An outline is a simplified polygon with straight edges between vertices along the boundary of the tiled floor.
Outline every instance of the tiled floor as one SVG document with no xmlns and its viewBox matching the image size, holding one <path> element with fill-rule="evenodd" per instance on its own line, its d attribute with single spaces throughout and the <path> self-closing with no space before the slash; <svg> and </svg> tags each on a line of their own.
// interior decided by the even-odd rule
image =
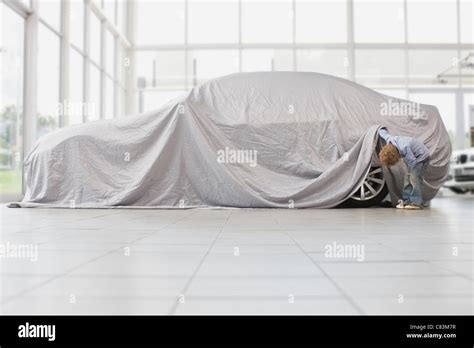
<svg viewBox="0 0 474 348">
<path fill-rule="evenodd" d="M 0 313 L 9 314 L 473 314 L 473 255 L 474 195 L 458 196 L 446 194 L 433 200 L 432 208 L 419 212 L 390 209 L 276 210 L 95 210 L 11 209 L 1 206 L 0 263 Z M 32 248 L 19 257 L 12 252 L 20 246 Z M 342 248 L 343 254 L 329 255 L 330 247 Z"/>
</svg>

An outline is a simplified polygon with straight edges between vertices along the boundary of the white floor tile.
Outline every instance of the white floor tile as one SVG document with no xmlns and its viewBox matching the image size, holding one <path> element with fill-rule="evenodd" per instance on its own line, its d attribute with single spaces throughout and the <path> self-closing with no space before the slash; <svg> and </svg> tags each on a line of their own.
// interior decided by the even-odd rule
<svg viewBox="0 0 474 348">
<path fill-rule="evenodd" d="M 111 298 L 106 297 L 86 298 L 75 298 L 76 302 L 72 304 L 69 297 L 25 297 L 0 306 L 0 314 L 30 315 L 79 315 L 83 314 L 94 315 L 139 315 L 168 314 L 173 305 L 176 300 L 172 299 L 161 300 L 135 298 L 131 299 Z"/>
<path fill-rule="evenodd" d="M 437 298 L 409 297 L 405 296 L 402 303 L 400 305 L 398 298 L 359 299 L 356 299 L 356 302 L 366 314 L 379 315 L 388 315 L 392 314 L 405 315 L 440 315 L 444 314 L 461 315 L 471 315 L 474 313 L 473 308 L 473 302 L 472 297 L 441 297 Z"/>
<path fill-rule="evenodd" d="M 232 232 L 224 233 L 220 234 L 217 239 L 215 245 L 221 246 L 228 245 L 236 246 L 241 245 L 291 245 L 295 244 L 294 241 L 283 232 L 261 232 L 255 231 L 252 233 Z"/>
<path fill-rule="evenodd" d="M 456 276 L 430 277 L 395 277 L 386 276 L 382 277 L 363 277 L 351 278 L 337 277 L 332 279 L 342 288 L 342 290 L 354 298 L 376 296 L 385 296 L 395 298 L 400 294 L 407 296 L 443 296 L 447 297 L 452 296 L 463 295 L 467 296 L 473 294 L 474 283 L 467 279 Z"/>
<path fill-rule="evenodd" d="M 37 255 L 37 260 L 35 261 L 36 257 L 32 253 L 32 257 L 24 258 L 3 258 L 0 264 L 0 274 L 9 275 L 55 275 L 62 274 L 72 269 L 106 254 L 102 251 L 91 251 L 87 250 L 75 251 L 44 251 L 39 247 Z"/>
<path fill-rule="evenodd" d="M 203 256 L 199 254 L 177 254 L 145 253 L 130 253 L 130 256 L 126 256 L 126 252 L 121 252 L 108 255 L 96 261 L 90 263 L 74 271 L 71 275 L 94 275 L 129 276 L 133 275 L 154 276 L 188 276 L 193 274 Z"/>
<path fill-rule="evenodd" d="M 300 248 L 295 245 L 253 245 L 238 243 L 231 244 L 225 245 L 215 243 L 210 251 L 210 254 L 224 254 L 233 255 L 240 254 L 238 255 L 251 254 L 261 254 L 259 255 L 268 254 L 301 254 Z"/>
<path fill-rule="evenodd" d="M 259 275 L 266 276 L 283 276 L 287 275 L 302 276 L 318 276 L 322 275 L 321 271 L 303 254 L 288 254 L 284 255 L 268 254 L 244 254 L 237 256 L 226 254 L 209 254 L 203 263 L 198 273 L 199 276 L 220 276 L 218 275 L 251 276 Z"/>
<path fill-rule="evenodd" d="M 184 288 L 188 280 L 188 276 L 171 278 L 161 277 L 141 277 L 137 276 L 129 277 L 112 277 L 102 276 L 98 277 L 76 276 L 65 276 L 53 280 L 27 293 L 28 296 L 49 297 L 67 297 L 71 295 L 78 297 L 110 297 L 139 298 L 156 297 L 154 298 L 179 296 Z"/>
<path fill-rule="evenodd" d="M 436 266 L 444 269 L 471 277 L 471 279 L 474 279 L 474 264 L 472 261 L 468 260 L 469 261 L 463 260 L 454 260 L 456 261 L 450 260 L 446 260 L 448 261 L 435 261 L 429 262 Z"/>
<path fill-rule="evenodd" d="M 421 275 L 440 275 L 451 274 L 453 273 L 425 262 L 360 262 L 354 261 L 356 262 L 338 263 L 320 263 L 320 265 L 331 277 L 344 276 L 360 277 L 369 276 L 401 276 L 408 275 L 412 276 Z"/>
<path fill-rule="evenodd" d="M 19 275 L 13 275 L 9 276 L 1 276 L 0 293 L 0 302 L 3 302 L 6 298 L 10 298 L 12 296 L 17 295 L 26 290 L 34 288 L 39 285 L 49 280 L 55 276 L 45 276 L 27 275 L 23 276 Z"/>
<path fill-rule="evenodd" d="M 256 314 L 277 315 L 287 315 L 291 314 L 306 315 L 328 315 L 335 314 L 352 315 L 358 313 L 345 299 L 300 299 L 295 297 L 293 303 L 290 303 L 288 297 L 283 297 L 280 299 L 232 299 L 208 300 L 185 298 L 185 304 L 179 304 L 176 310 L 176 314 L 184 315 L 189 314 L 241 315 L 252 315 Z"/>
<path fill-rule="evenodd" d="M 237 278 L 202 278 L 198 277 L 193 279 L 191 286 L 186 292 L 186 295 L 211 297 L 232 296 L 236 297 L 243 296 L 275 297 L 276 296 L 283 297 L 291 295 L 295 297 L 302 296 L 342 296 L 335 286 L 327 279 L 323 277 L 303 278 L 305 277 L 269 278 L 247 278 L 243 277 Z"/>
</svg>

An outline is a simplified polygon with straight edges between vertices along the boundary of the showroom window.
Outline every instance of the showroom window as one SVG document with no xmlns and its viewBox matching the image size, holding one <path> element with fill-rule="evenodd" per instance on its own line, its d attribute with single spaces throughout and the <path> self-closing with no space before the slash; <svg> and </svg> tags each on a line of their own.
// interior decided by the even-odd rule
<svg viewBox="0 0 474 348">
<path fill-rule="evenodd" d="M 164 105 L 168 102 L 177 97 L 183 95 L 184 92 L 180 90 L 172 91 L 163 91 L 149 90 L 144 92 L 140 92 L 143 99 L 138 98 L 142 104 L 141 106 L 142 110 L 151 110 L 156 109 Z"/>
<path fill-rule="evenodd" d="M 247 49 L 242 51 L 242 71 L 246 72 L 255 71 L 289 71 L 293 70 L 294 63 L 293 52 L 292 50 L 274 49 Z"/>
<path fill-rule="evenodd" d="M 242 0 L 242 41 L 245 43 L 289 43 L 293 42 L 293 20 L 294 14 L 292 1 L 274 0 Z M 271 12 L 271 16 L 267 15 Z"/>
<path fill-rule="evenodd" d="M 473 25 L 474 13 L 474 4 L 472 0 L 460 0 L 460 39 L 462 43 L 474 43 L 474 29 Z"/>
<path fill-rule="evenodd" d="M 448 132 L 451 142 L 453 143 L 455 138 L 456 128 L 456 97 L 454 93 L 426 92 L 409 92 L 409 100 L 420 103 L 425 104 L 434 105 L 437 107 L 444 124 Z"/>
<path fill-rule="evenodd" d="M 185 2 L 181 0 L 136 0 L 137 11 L 136 18 L 139 18 L 136 24 L 137 29 L 136 38 L 137 45 L 179 44 L 184 44 L 185 16 Z"/>
<path fill-rule="evenodd" d="M 464 119 L 465 141 L 464 147 L 474 147 L 474 142 L 470 142 L 474 140 L 474 139 L 471 139 L 471 129 L 474 129 L 474 91 L 463 94 Z"/>
<path fill-rule="evenodd" d="M 319 0 L 315 1 L 311 0 L 298 0 L 295 2 L 296 14 L 295 18 L 296 42 L 301 43 L 342 43 L 347 42 L 347 0 Z"/>
<path fill-rule="evenodd" d="M 87 120 L 90 121 L 100 120 L 101 102 L 101 71 L 93 62 L 89 63 L 90 83 L 88 99 L 89 103 L 88 107 Z"/>
<path fill-rule="evenodd" d="M 119 117 L 123 114 L 123 109 L 125 94 L 125 87 L 122 75 L 125 68 L 123 57 L 124 43 L 110 27 L 117 25 L 117 31 L 123 35 L 124 23 L 124 13 L 126 2 L 113 0 L 95 1 L 86 6 L 82 0 L 75 0 L 70 3 L 71 47 L 72 49 L 69 56 L 69 113 L 69 124 Z M 84 42 L 84 33 L 85 14 L 88 18 L 88 43 Z M 88 46 L 89 55 L 85 53 Z M 101 14 L 96 13 L 100 10 Z"/>
<path fill-rule="evenodd" d="M 239 39 L 238 23 L 239 17 L 239 2 L 235 0 L 188 0 L 189 19 L 188 26 L 188 43 L 237 43 Z M 208 15 L 212 12 L 212 16 Z"/>
<path fill-rule="evenodd" d="M 120 32 L 124 33 L 126 28 L 126 21 L 125 10 L 126 4 L 127 6 L 126 0 L 116 0 L 117 5 L 116 6 L 116 18 L 115 23 L 117 27 Z"/>
<path fill-rule="evenodd" d="M 106 77 L 105 81 L 105 87 L 104 114 L 104 118 L 106 119 L 110 119 L 114 118 L 114 83 L 112 79 L 108 77 Z"/>
<path fill-rule="evenodd" d="M 188 58 L 189 71 L 191 71 L 193 80 L 191 85 L 196 85 L 212 78 L 237 72 L 239 71 L 239 55 L 237 50 L 197 50 L 189 52 Z"/>
<path fill-rule="evenodd" d="M 101 6 L 103 10 L 107 17 L 111 19 L 114 24 L 115 22 L 115 5 L 116 1 L 114 0 L 101 0 Z"/>
<path fill-rule="evenodd" d="M 462 77 L 460 80 L 462 85 L 469 86 L 474 86 L 474 75 L 473 71 L 474 59 L 474 47 L 470 50 L 461 50 L 460 61 L 459 66 L 460 64 L 460 73 Z"/>
<path fill-rule="evenodd" d="M 385 95 L 400 99 L 407 100 L 407 91 L 404 89 L 383 88 L 377 88 L 379 89 L 374 89 L 378 92 Z"/>
<path fill-rule="evenodd" d="M 137 94 L 139 102 L 139 111 L 149 110 L 158 107 L 163 104 L 168 100 L 171 99 L 185 91 L 185 54 L 183 50 L 177 51 L 158 51 L 160 52 L 147 51 L 137 52 L 135 56 L 136 62 L 137 90 Z"/>
<path fill-rule="evenodd" d="M 354 0 L 354 36 L 355 42 L 399 43 L 404 42 L 405 35 L 404 28 L 404 0 Z"/>
<path fill-rule="evenodd" d="M 109 32 L 111 31 L 106 31 L 105 44 L 106 49 L 105 50 L 105 55 L 106 59 L 105 64 L 105 70 L 107 74 L 114 78 L 115 70 L 115 37 Z"/>
<path fill-rule="evenodd" d="M 408 57 L 409 79 L 410 83 L 423 84 L 435 84 L 437 81 L 437 76 L 448 68 L 456 66 L 458 59 L 457 51 L 453 50 L 439 50 L 422 49 L 418 50 L 408 50 Z M 457 83 L 457 79 L 449 79 L 444 83 Z"/>
<path fill-rule="evenodd" d="M 42 20 L 53 29 L 58 32 L 60 31 L 61 15 L 61 0 L 48 0 L 46 1 L 39 1 L 39 16 L 41 20 Z"/>
<path fill-rule="evenodd" d="M 406 67 L 405 51 L 398 49 L 361 49 L 355 51 L 355 64 L 356 78 L 357 82 L 364 84 L 376 85 L 389 83 L 394 84 L 405 84 Z"/>
<path fill-rule="evenodd" d="M 124 9 L 127 4 L 123 1 L 108 0 L 87 2 L 80 0 L 73 0 L 67 3 L 58 1 L 39 1 L 37 5 L 39 17 L 38 32 L 38 51 L 37 64 L 42 68 L 37 71 L 38 78 L 37 85 L 37 138 L 56 128 L 104 118 L 119 117 L 123 111 L 123 101 L 116 99 L 124 97 L 124 82 L 121 75 L 124 68 L 119 56 L 124 48 L 124 42 L 117 36 L 124 33 L 112 27 L 120 20 L 124 27 Z M 62 20 L 69 21 L 69 41 L 67 42 L 61 27 Z M 62 47 L 69 44 L 68 54 L 61 55 Z M 63 78 L 67 86 L 61 87 L 60 82 Z M 83 35 L 86 27 L 87 35 Z M 85 27 L 86 20 L 89 25 Z"/>
<path fill-rule="evenodd" d="M 0 7 L 1 29 L 3 34 L 8 31 L 8 35 L 1 35 L 0 52 L 0 72 L 2 77 L 1 81 L 0 100 L 0 198 L 5 200 L 14 199 L 20 195 L 22 190 L 22 179 L 23 136 L 22 132 L 23 116 L 23 80 L 24 36 L 24 19 L 0 2 Z"/>
<path fill-rule="evenodd" d="M 297 60 L 297 71 L 309 71 L 329 74 L 346 78 L 348 77 L 348 68 L 349 64 L 347 50 L 298 50 L 296 58 Z"/>
<path fill-rule="evenodd" d="M 184 89 L 185 60 L 185 55 L 183 51 L 164 51 L 156 52 L 145 51 L 136 53 L 136 72 L 137 78 L 142 80 L 147 87 L 178 87 Z"/>
<path fill-rule="evenodd" d="M 428 43 L 432 42 L 441 43 L 453 43 L 457 42 L 457 16 L 456 1 L 450 0 L 407 0 L 408 20 L 408 41 L 414 43 Z"/>
<path fill-rule="evenodd" d="M 37 108 L 37 130 L 36 135 L 38 138 L 59 127 L 60 107 L 60 93 L 59 89 L 60 77 L 60 36 L 48 27 L 40 23 L 38 33 L 38 66 L 41 67 L 38 71 Z"/>
<path fill-rule="evenodd" d="M 90 59 L 96 63 L 96 64 L 100 64 L 101 60 L 101 49 L 102 45 L 101 38 L 102 37 L 101 32 L 101 23 L 98 17 L 91 13 L 89 23 L 89 34 L 90 40 L 89 53 Z"/>
<path fill-rule="evenodd" d="M 83 51 L 84 49 L 84 4 L 82 0 L 74 0 L 70 2 L 70 39 L 72 44 L 80 50 Z"/>
<path fill-rule="evenodd" d="M 69 70 L 69 96 L 67 105 L 68 109 L 66 114 L 68 118 L 67 123 L 70 125 L 82 123 L 86 107 L 84 103 L 84 81 L 83 77 L 84 65 L 84 60 L 82 54 L 77 51 L 73 48 L 70 48 L 69 59 L 70 59 Z"/>
</svg>

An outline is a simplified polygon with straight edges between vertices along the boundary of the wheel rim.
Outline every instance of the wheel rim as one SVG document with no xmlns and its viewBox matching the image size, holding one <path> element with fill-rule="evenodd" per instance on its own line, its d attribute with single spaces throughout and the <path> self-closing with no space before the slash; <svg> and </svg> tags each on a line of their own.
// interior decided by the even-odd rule
<svg viewBox="0 0 474 348">
<path fill-rule="evenodd" d="M 366 201 L 371 199 L 379 195 L 383 189 L 385 184 L 385 180 L 383 176 L 382 167 L 372 168 L 371 169 L 361 185 L 351 197 L 353 199 L 360 201 Z"/>
</svg>

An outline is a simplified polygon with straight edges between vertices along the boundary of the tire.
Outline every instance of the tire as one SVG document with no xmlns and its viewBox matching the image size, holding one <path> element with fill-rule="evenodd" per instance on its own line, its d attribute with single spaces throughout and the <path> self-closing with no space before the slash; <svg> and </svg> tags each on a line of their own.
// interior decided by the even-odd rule
<svg viewBox="0 0 474 348">
<path fill-rule="evenodd" d="M 364 208 L 373 206 L 377 205 L 386 197 L 388 193 L 388 189 L 387 185 L 383 176 L 383 172 L 381 167 L 372 167 L 361 185 L 350 198 L 346 201 L 348 206 L 353 207 L 360 208 Z"/>
<path fill-rule="evenodd" d="M 453 192 L 457 194 L 465 194 L 470 191 L 469 190 L 456 187 L 449 187 L 449 189 Z"/>
</svg>

